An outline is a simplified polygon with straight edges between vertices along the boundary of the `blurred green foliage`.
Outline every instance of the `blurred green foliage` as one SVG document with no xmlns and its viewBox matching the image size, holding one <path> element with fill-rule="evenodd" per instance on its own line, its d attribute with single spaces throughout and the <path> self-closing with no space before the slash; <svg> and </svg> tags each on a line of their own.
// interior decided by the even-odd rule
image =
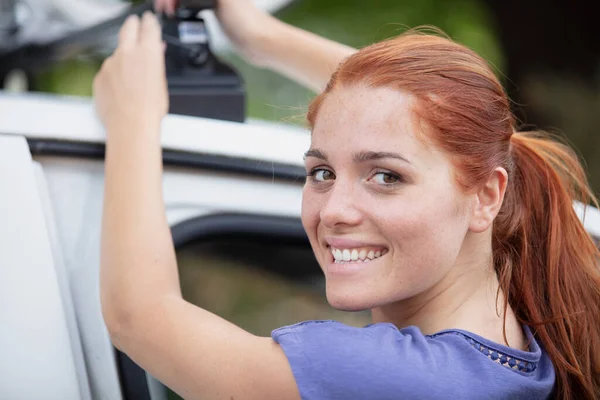
<svg viewBox="0 0 600 400">
<path fill-rule="evenodd" d="M 78 96 L 92 96 L 92 85 L 93 79 L 102 61 L 93 61 L 88 59 L 86 60 L 72 60 L 51 68 L 37 76 L 35 82 L 35 88 L 40 91 Z"/>
</svg>

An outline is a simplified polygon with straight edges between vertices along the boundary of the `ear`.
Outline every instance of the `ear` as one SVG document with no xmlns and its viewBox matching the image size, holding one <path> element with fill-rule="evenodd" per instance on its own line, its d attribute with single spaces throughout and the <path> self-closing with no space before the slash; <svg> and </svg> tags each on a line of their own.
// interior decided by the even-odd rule
<svg viewBox="0 0 600 400">
<path fill-rule="evenodd" d="M 483 232 L 490 228 L 502 205 L 508 181 L 508 174 L 504 168 L 498 167 L 492 173 L 487 181 L 476 194 L 474 206 L 472 210 L 471 221 L 469 226 L 469 230 L 476 233 Z"/>
</svg>

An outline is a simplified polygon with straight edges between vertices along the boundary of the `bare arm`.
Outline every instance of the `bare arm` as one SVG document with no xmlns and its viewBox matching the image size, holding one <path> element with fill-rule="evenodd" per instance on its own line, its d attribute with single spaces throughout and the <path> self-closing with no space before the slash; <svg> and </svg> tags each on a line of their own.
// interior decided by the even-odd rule
<svg viewBox="0 0 600 400">
<path fill-rule="evenodd" d="M 269 338 L 256 337 L 219 317 L 187 302 L 181 297 L 175 253 L 166 217 L 162 191 L 162 164 L 160 138 L 160 123 L 169 108 L 160 31 L 156 18 L 146 14 L 141 22 L 135 17 L 129 18 L 122 28 L 117 51 L 104 64 L 94 83 L 94 92 L 97 110 L 107 130 L 107 147 L 105 165 L 105 186 L 102 234 L 100 290 L 103 315 L 114 344 L 150 373 L 187 399 L 269 399 L 296 400 L 300 397 L 289 365 L 281 347 Z"/>
<path fill-rule="evenodd" d="M 258 52 L 260 58 L 256 60 L 256 64 L 265 66 L 309 88 L 318 93 L 324 90 L 332 74 L 343 60 L 355 52 L 356 50 L 350 47 L 327 39 L 287 24 L 269 16 L 271 21 L 265 38 L 257 42 L 257 46 L 261 46 Z"/>
</svg>

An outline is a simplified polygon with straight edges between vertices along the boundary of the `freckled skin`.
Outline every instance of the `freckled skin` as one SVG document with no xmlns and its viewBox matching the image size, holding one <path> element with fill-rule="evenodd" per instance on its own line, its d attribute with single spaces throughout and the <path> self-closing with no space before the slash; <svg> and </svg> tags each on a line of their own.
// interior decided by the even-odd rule
<svg viewBox="0 0 600 400">
<path fill-rule="evenodd" d="M 302 220 L 313 249 L 326 277 L 327 298 L 332 306 L 346 310 L 372 309 L 381 307 L 404 308 L 408 307 L 419 308 L 456 281 L 461 272 L 463 254 L 472 252 L 464 243 L 469 230 L 468 201 L 454 184 L 452 167 L 446 156 L 417 138 L 411 106 L 412 97 L 389 89 L 377 89 L 361 87 L 337 88 L 325 99 L 315 121 L 311 147 L 322 150 L 327 156 L 327 162 L 307 156 L 307 171 L 322 166 L 335 173 L 335 179 L 315 184 L 309 177 L 304 189 L 302 209 Z M 330 235 L 381 244 L 389 250 L 388 255 L 351 276 L 329 276 L 327 270 L 332 255 L 323 238 Z M 352 154 L 360 151 L 395 152 L 407 158 L 411 164 L 393 159 L 388 159 L 358 164 L 353 161 Z M 374 173 L 382 169 L 402 175 L 406 181 L 398 183 L 392 188 L 386 188 L 372 178 Z"/>
</svg>

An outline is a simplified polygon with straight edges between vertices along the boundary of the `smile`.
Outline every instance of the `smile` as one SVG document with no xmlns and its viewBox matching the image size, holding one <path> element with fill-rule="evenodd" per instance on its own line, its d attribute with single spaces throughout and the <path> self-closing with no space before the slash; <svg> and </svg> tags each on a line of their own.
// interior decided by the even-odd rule
<svg viewBox="0 0 600 400">
<path fill-rule="evenodd" d="M 334 259 L 334 263 L 353 263 L 368 262 L 372 260 L 376 259 L 386 254 L 388 250 L 384 248 L 365 248 L 343 249 L 339 249 L 331 247 L 330 249 Z"/>
</svg>

